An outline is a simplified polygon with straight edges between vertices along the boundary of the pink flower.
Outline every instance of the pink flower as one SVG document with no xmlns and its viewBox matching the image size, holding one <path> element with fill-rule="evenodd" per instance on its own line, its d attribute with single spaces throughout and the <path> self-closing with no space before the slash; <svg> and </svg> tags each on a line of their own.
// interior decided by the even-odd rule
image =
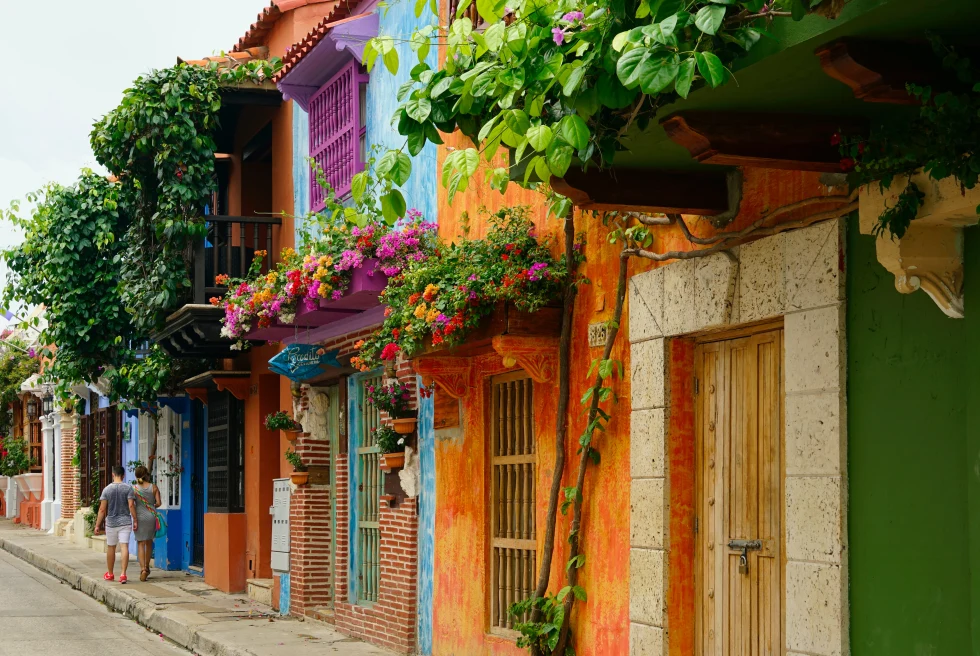
<svg viewBox="0 0 980 656">
<path fill-rule="evenodd" d="M 564 43 L 565 37 L 565 33 L 560 27 L 556 27 L 552 29 L 553 39 L 556 44 L 560 46 Z"/>
<path fill-rule="evenodd" d="M 562 20 L 570 22 L 580 21 L 580 20 L 584 19 L 584 13 L 580 11 L 573 11 L 565 14 L 562 18 Z"/>
</svg>

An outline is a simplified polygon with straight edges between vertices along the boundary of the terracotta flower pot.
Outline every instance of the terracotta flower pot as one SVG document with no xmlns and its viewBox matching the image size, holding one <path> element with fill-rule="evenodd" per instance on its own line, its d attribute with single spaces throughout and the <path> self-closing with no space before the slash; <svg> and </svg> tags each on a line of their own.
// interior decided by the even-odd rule
<svg viewBox="0 0 980 656">
<path fill-rule="evenodd" d="M 302 431 L 301 429 L 297 430 L 293 429 L 281 429 L 281 432 L 288 442 L 295 442 Z"/>
<path fill-rule="evenodd" d="M 405 461 L 405 451 L 397 452 L 382 454 L 380 462 L 380 466 L 382 470 L 389 472 L 394 469 L 399 469 L 404 467 Z"/>
<path fill-rule="evenodd" d="M 404 435 L 411 435 L 415 430 L 417 419 L 416 417 L 409 417 L 407 418 L 398 418 L 392 420 L 392 425 L 396 433 Z"/>
<path fill-rule="evenodd" d="M 292 484 L 299 486 L 306 485 L 308 482 L 309 476 L 309 472 L 301 472 L 295 471 L 290 474 L 290 479 Z"/>
</svg>

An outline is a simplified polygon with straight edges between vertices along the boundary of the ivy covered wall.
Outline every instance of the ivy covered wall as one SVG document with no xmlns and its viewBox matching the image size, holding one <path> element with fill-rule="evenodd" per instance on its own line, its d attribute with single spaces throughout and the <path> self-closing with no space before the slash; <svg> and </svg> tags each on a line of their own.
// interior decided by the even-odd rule
<svg viewBox="0 0 980 656">
<path fill-rule="evenodd" d="M 902 295 L 894 289 L 894 278 L 876 261 L 873 237 L 858 234 L 857 218 L 849 222 L 847 276 L 849 533 L 851 651 L 854 656 L 980 655 L 978 621 L 980 546 L 980 479 L 975 467 L 980 446 L 980 412 L 976 402 L 980 382 L 980 265 L 967 266 L 967 320 L 948 319 L 924 292 Z M 980 234 L 974 230 L 967 241 L 967 261 L 980 255 Z"/>
</svg>

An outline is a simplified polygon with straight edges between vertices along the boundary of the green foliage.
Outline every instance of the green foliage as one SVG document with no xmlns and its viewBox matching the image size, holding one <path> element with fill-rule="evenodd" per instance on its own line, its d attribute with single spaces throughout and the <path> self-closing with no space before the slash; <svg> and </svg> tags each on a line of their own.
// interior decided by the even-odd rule
<svg viewBox="0 0 980 656">
<path fill-rule="evenodd" d="M 40 343 L 57 345 L 59 352 L 50 373 L 66 387 L 72 382 L 97 380 L 103 369 L 128 360 L 131 353 L 121 336 L 133 334 L 131 317 L 125 310 L 119 293 L 122 246 L 118 238 L 125 230 L 129 219 L 120 204 L 120 185 L 86 169 L 74 185 L 66 187 L 51 184 L 27 198 L 35 207 L 28 217 L 20 217 L 16 203 L 3 215 L 24 233 L 23 243 L 2 253 L 9 269 L 3 301 L 6 306 L 19 302 L 27 306 L 45 305 L 47 324 Z"/>
<path fill-rule="evenodd" d="M 190 244 L 205 236 L 203 209 L 215 187 L 213 136 L 220 107 L 219 78 L 214 68 L 181 64 L 138 78 L 124 94 L 121 104 L 94 125 L 91 135 L 91 145 L 97 160 L 119 180 L 118 193 L 120 202 L 128 211 L 128 223 L 120 237 L 120 297 L 137 330 L 145 334 L 160 326 L 165 316 L 190 295 Z"/>
<path fill-rule="evenodd" d="M 522 184 L 563 175 L 573 163 L 611 165 L 617 153 L 629 148 L 628 135 L 634 125 L 642 130 L 663 106 L 703 86 L 717 87 L 731 78 L 731 65 L 769 34 L 766 29 L 773 18 L 812 10 L 798 0 L 598 0 L 593 2 L 525 0 L 477 0 L 477 7 L 487 26 L 479 31 L 465 12 L 470 2 L 462 1 L 444 37 L 447 46 L 445 68 L 434 71 L 426 62 L 431 40 L 440 36 L 433 24 L 417 30 L 409 41 L 419 60 L 411 71 L 412 83 L 402 86 L 393 123 L 406 139 L 410 154 L 417 154 L 428 140 L 441 144 L 438 132 L 463 131 L 477 146 L 448 153 L 441 176 L 451 198 L 468 187 L 482 160 L 491 161 L 502 146 L 509 148 L 514 162 L 525 171 Z M 380 57 L 391 72 L 400 65 L 392 36 L 381 36 L 366 43 L 365 60 L 370 71 Z M 493 188 L 504 189 L 510 177 L 490 167 L 485 174 Z M 426 4 L 420 0 L 415 9 L 421 14 Z"/>
<path fill-rule="evenodd" d="M 0 438 L 0 475 L 9 476 L 15 476 L 27 472 L 36 462 L 31 458 L 28 445 L 25 439 L 13 436 Z"/>
<path fill-rule="evenodd" d="M 374 429 L 374 434 L 375 442 L 383 453 L 392 453 L 403 452 L 405 448 L 405 436 L 398 433 L 390 426 L 384 425 Z"/>
<path fill-rule="evenodd" d="M 307 466 L 299 455 L 290 447 L 284 454 L 287 461 L 294 469 L 297 472 L 303 472 L 307 471 Z"/>
<path fill-rule="evenodd" d="M 39 371 L 39 360 L 35 357 L 31 357 L 26 344 L 21 341 L 8 337 L 0 346 L 0 436 L 12 434 L 12 417 L 11 406 L 17 399 L 21 384 L 28 378 Z"/>
<path fill-rule="evenodd" d="M 980 179 L 980 151 L 975 147 L 980 139 L 980 73 L 969 60 L 936 38 L 930 37 L 937 57 L 936 66 L 941 66 L 949 76 L 950 89 L 938 92 L 927 86 L 907 85 L 908 92 L 921 102 L 916 112 L 891 119 L 873 126 L 868 140 L 852 135 L 834 135 L 832 141 L 841 141 L 842 169 L 853 170 L 852 181 L 855 185 L 878 181 L 887 188 L 896 177 L 909 176 L 919 169 L 923 169 L 931 179 L 940 180 L 951 176 L 966 189 L 973 189 Z M 883 211 L 875 230 L 876 234 L 887 233 L 900 239 L 916 215 L 923 196 L 918 188 L 910 183 L 899 197 L 896 205 Z"/>
<path fill-rule="evenodd" d="M 282 64 L 277 60 L 239 64 L 199 66 L 183 64 L 138 78 L 124 94 L 121 104 L 94 125 L 90 140 L 96 158 L 113 176 L 107 179 L 85 169 L 77 182 L 69 186 L 50 185 L 27 197 L 34 206 L 29 216 L 21 216 L 18 204 L 2 214 L 24 232 L 24 243 L 3 253 L 10 270 L 3 298 L 4 304 L 45 305 L 48 324 L 41 342 L 57 346 L 57 355 L 48 376 L 59 383 L 59 394 L 66 399 L 71 384 L 104 378 L 109 384 L 111 397 L 137 403 L 154 400 L 159 393 L 173 390 L 180 381 L 201 368 L 202 362 L 174 362 L 155 346 L 147 355 L 135 350 L 178 304 L 190 300 L 190 257 L 194 240 L 204 238 L 203 209 L 215 187 L 213 137 L 221 104 L 219 86 L 266 82 Z"/>
<path fill-rule="evenodd" d="M 543 597 L 532 597 L 513 604 L 509 609 L 509 613 L 518 620 L 513 626 L 521 635 L 517 641 L 517 647 L 530 649 L 533 653 L 552 654 L 557 646 L 561 630 L 565 617 L 563 601 L 572 589 L 567 587 L 560 591 L 558 595 L 547 595 Z M 528 616 L 533 609 L 541 610 L 542 620 L 537 622 L 519 620 Z M 585 599 L 585 590 L 576 585 L 575 595 Z M 566 655 L 574 654 L 574 650 L 567 648 Z"/>
<path fill-rule="evenodd" d="M 903 237 L 911 222 L 916 216 L 924 198 L 924 195 L 915 184 L 910 181 L 899 196 L 894 206 L 884 210 L 873 230 L 874 236 L 880 236 L 887 231 L 891 236 L 899 239 Z"/>
<path fill-rule="evenodd" d="M 277 411 L 266 416 L 264 424 L 268 430 L 280 430 L 293 431 L 300 430 L 301 426 L 285 411 Z"/>
</svg>

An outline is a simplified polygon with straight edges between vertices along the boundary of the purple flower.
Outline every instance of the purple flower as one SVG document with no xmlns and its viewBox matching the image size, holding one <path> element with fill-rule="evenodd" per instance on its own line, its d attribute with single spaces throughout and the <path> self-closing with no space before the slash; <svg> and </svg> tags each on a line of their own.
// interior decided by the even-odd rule
<svg viewBox="0 0 980 656">
<path fill-rule="evenodd" d="M 580 20 L 584 19 L 584 13 L 580 11 L 573 11 L 565 14 L 562 18 L 562 20 L 570 22 L 580 21 Z"/>
<path fill-rule="evenodd" d="M 468 278 L 469 281 L 475 281 L 478 279 L 476 274 L 471 274 Z"/>
<path fill-rule="evenodd" d="M 565 37 L 565 33 L 560 27 L 556 27 L 552 29 L 553 39 L 556 44 L 560 46 L 564 43 Z"/>
<path fill-rule="evenodd" d="M 341 299 L 343 294 L 340 290 L 334 290 L 331 295 L 331 296 L 333 300 L 337 300 Z"/>
<path fill-rule="evenodd" d="M 28 356 L 31 358 L 35 358 L 37 354 L 35 350 L 32 346 L 28 351 Z"/>
</svg>

